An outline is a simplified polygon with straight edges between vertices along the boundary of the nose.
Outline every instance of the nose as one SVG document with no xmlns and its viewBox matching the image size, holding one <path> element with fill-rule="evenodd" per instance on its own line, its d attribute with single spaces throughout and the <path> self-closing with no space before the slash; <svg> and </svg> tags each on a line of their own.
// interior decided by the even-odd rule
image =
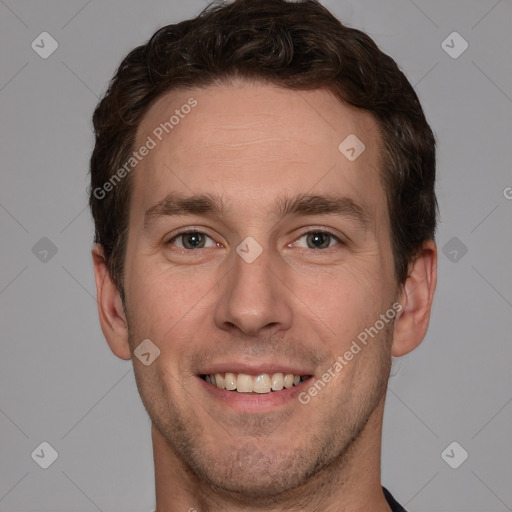
<svg viewBox="0 0 512 512">
<path fill-rule="evenodd" d="M 292 322 L 292 310 L 290 302 L 291 291 L 283 284 L 284 273 L 279 271 L 278 262 L 274 262 L 271 267 L 270 256 L 266 250 L 255 261 L 248 263 L 236 253 L 232 254 L 232 269 L 222 281 L 220 285 L 222 289 L 215 311 L 215 323 L 219 329 L 231 331 L 236 329 L 248 336 L 254 336 L 290 329 Z"/>
</svg>

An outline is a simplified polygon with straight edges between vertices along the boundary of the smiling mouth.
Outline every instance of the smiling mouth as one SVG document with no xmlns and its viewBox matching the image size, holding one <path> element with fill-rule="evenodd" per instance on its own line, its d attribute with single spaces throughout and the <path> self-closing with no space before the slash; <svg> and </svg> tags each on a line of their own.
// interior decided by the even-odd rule
<svg viewBox="0 0 512 512">
<path fill-rule="evenodd" d="M 302 375 L 278 373 L 269 374 L 265 373 L 254 375 L 226 372 L 227 373 L 205 374 L 200 375 L 200 378 L 204 380 L 208 383 L 218 388 L 241 393 L 254 393 L 263 394 L 273 392 L 278 392 L 282 390 L 291 388 L 311 378 L 311 375 Z"/>
</svg>

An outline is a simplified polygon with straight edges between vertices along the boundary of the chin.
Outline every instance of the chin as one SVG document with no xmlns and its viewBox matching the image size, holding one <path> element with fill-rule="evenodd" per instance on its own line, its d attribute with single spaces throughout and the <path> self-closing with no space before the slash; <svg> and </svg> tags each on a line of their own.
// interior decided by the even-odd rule
<svg viewBox="0 0 512 512">
<path fill-rule="evenodd" d="M 200 460 L 189 461 L 201 478 L 209 482 L 212 489 L 220 495 L 229 495 L 235 501 L 246 502 L 262 505 L 275 503 L 289 491 L 298 487 L 305 482 L 310 472 L 304 465 L 308 458 L 308 454 L 297 448 L 291 447 L 287 450 L 280 449 L 279 452 L 273 451 L 270 447 L 256 443 L 247 443 L 239 449 L 224 451 L 222 455 L 214 453 L 210 456 L 203 454 Z M 309 466 L 314 464 L 309 453 Z"/>
</svg>

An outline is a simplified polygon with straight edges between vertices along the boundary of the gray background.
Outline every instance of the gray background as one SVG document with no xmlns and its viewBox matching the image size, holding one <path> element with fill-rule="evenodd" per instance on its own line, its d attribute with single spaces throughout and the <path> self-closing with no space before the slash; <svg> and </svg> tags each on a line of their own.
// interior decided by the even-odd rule
<svg viewBox="0 0 512 512">
<path fill-rule="evenodd" d="M 113 357 L 99 329 L 90 251 L 93 233 L 86 195 L 88 162 L 93 140 L 90 119 L 95 106 L 122 57 L 163 25 L 196 15 L 205 5 L 204 1 L 57 1 L 0 0 L 0 87 L 2 188 L 0 192 L 1 254 L 0 289 L 2 332 L 0 366 L 0 511 L 152 511 L 155 497 L 149 422 L 136 390 L 131 364 Z M 385 51 L 395 58 L 417 90 L 438 140 L 438 191 L 441 213 L 439 236 L 439 282 L 429 334 L 417 350 L 399 360 L 390 380 L 384 423 L 382 481 L 409 511 L 512 511 L 512 347 L 510 331 L 512 314 L 512 184 L 511 160 L 512 78 L 512 2 L 508 0 L 364 0 L 356 1 L 332 0 L 324 2 L 342 21 L 368 32 Z M 48 469 L 42 469 L 30 455 L 44 440 L 54 447 L 59 457 Z M 455 440 L 470 454 L 467 461 L 453 470 L 440 455 Z M 58 42 L 58 49 L 45 60 L 30 45 L 45 30 Z M 456 30 L 470 45 L 457 59 L 447 53 L 441 43 Z M 445 44 L 452 53 L 461 50 L 462 40 L 451 38 Z M 459 448 L 449 453 L 453 462 L 461 455 Z"/>
</svg>

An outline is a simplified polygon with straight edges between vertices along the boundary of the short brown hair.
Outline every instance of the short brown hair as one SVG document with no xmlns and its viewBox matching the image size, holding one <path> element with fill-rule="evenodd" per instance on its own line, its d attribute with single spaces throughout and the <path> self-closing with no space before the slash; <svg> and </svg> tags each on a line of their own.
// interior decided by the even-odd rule
<svg viewBox="0 0 512 512">
<path fill-rule="evenodd" d="M 102 245 L 110 274 L 124 301 L 123 276 L 131 186 L 129 176 L 115 184 L 111 191 L 98 197 L 98 193 L 130 157 L 139 123 L 153 103 L 170 90 L 209 86 L 238 78 L 272 84 L 295 90 L 328 89 L 343 102 L 371 113 L 379 125 L 382 140 L 381 177 L 387 195 L 396 278 L 401 285 L 406 281 L 409 266 L 424 241 L 435 238 L 438 208 L 435 193 L 435 140 L 414 90 L 393 59 L 381 51 L 370 37 L 361 31 L 344 25 L 316 0 L 289 2 L 282 0 L 237 0 L 229 3 L 212 3 L 196 18 L 163 27 L 155 33 L 147 43 L 134 49 L 123 60 L 93 116 L 96 141 L 90 163 L 91 182 L 90 205 L 95 224 L 95 242 Z"/>
</svg>

